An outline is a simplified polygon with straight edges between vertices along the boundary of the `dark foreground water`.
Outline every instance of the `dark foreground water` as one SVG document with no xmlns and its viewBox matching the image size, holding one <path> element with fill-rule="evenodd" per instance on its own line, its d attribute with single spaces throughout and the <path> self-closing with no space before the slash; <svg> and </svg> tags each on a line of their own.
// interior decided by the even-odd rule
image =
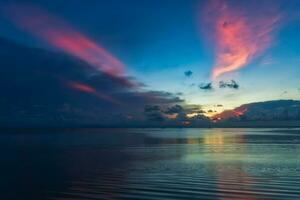
<svg viewBox="0 0 300 200">
<path fill-rule="evenodd" d="M 300 130 L 296 129 L 154 129 L 74 129 L 72 130 L 50 130 L 20 131 L 16 132 L 8 131 L 1 131 L 0 138 L 0 199 L 7 200 L 37 200 L 50 199 L 54 200 L 125 199 L 139 199 L 143 200 L 152 199 L 162 200 L 167 199 L 234 199 L 245 200 L 268 199 L 300 199 Z"/>
</svg>

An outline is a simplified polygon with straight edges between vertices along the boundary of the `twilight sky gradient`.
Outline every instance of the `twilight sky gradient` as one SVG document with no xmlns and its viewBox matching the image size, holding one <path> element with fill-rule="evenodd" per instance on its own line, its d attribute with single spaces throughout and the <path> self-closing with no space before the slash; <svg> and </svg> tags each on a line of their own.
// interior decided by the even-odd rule
<svg viewBox="0 0 300 200">
<path fill-rule="evenodd" d="M 177 94 L 188 104 L 202 105 L 205 111 L 213 109 L 219 112 L 225 109 L 230 109 L 245 103 L 270 100 L 285 99 L 291 99 L 300 100 L 300 13 L 300 1 L 296 0 L 250 1 L 228 1 L 214 0 L 210 1 L 182 0 L 108 0 L 64 0 L 60 1 L 46 0 L 1 0 L 0 5 L 0 36 L 30 47 L 36 47 L 52 51 L 61 51 L 86 62 L 102 73 L 121 80 L 126 84 L 131 85 L 134 90 L 161 91 Z M 65 84 L 74 89 L 87 93 L 91 93 L 99 98 L 118 104 L 121 103 L 110 95 L 98 92 L 92 86 L 66 80 Z M 230 86 L 218 87 L 220 80 Z M 238 87 L 231 87 L 231 79 L 237 83 Z M 212 82 L 211 87 L 203 87 Z M 123 78 L 129 76 L 135 79 Z"/>
</svg>

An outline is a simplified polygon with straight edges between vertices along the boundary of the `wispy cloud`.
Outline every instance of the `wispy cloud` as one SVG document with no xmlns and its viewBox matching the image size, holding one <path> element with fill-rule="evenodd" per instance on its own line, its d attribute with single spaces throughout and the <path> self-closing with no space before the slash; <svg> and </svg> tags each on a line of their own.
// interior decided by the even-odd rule
<svg viewBox="0 0 300 200">
<path fill-rule="evenodd" d="M 124 64 L 106 50 L 103 46 L 89 38 L 89 37 L 81 33 L 62 20 L 54 16 L 41 8 L 33 6 L 27 6 L 12 5 L 5 7 L 4 12 L 10 21 L 22 30 L 65 52 L 81 59 L 97 69 L 112 76 L 121 76 L 124 72 Z"/>
<path fill-rule="evenodd" d="M 272 34 L 280 18 L 279 14 L 266 15 L 260 16 L 245 10 L 246 5 L 240 9 L 235 8 L 226 1 L 209 1 L 209 5 L 207 7 L 205 19 L 208 20 L 213 27 L 214 35 L 216 43 L 216 58 L 215 65 L 212 72 L 212 78 L 215 79 L 229 72 L 236 71 L 245 66 L 256 56 L 260 55 L 271 44 L 273 39 Z"/>
</svg>

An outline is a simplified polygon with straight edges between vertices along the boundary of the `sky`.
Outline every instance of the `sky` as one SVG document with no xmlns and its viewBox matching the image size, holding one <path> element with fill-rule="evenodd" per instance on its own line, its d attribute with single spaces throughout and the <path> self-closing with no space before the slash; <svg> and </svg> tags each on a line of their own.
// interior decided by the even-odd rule
<svg viewBox="0 0 300 200">
<path fill-rule="evenodd" d="M 283 99 L 289 99 L 300 100 L 300 56 L 300 16 L 297 12 L 300 8 L 300 2 L 296 0 L 251 1 L 223 0 L 200 1 L 194 0 L 129 0 L 125 1 L 115 0 L 91 0 L 87 1 L 77 0 L 64 0 L 60 1 L 46 0 L 1 0 L 0 5 L 0 36 L 30 48 L 37 48 L 52 52 L 62 52 L 86 63 L 93 68 L 92 74 L 99 72 L 119 80 L 125 85 L 130 85 L 130 90 L 141 92 L 153 92 L 158 91 L 172 94 L 183 100 L 185 105 L 200 105 L 204 111 L 212 110 L 219 112 L 239 106 L 246 103 Z M 93 94 L 97 98 L 120 105 L 120 101 L 107 94 L 103 94 L 90 85 L 85 85 L 69 80 L 65 80 L 65 85 L 83 93 Z M 63 76 L 63 71 L 60 75 L 59 70 L 56 74 Z"/>
</svg>

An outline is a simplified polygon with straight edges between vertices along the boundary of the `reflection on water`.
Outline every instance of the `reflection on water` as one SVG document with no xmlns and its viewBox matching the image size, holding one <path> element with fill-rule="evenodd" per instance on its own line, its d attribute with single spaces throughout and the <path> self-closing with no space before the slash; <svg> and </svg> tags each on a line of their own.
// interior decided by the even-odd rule
<svg viewBox="0 0 300 200">
<path fill-rule="evenodd" d="M 244 135 L 240 134 L 241 135 L 236 135 L 228 133 L 224 134 L 220 129 L 217 129 L 211 132 L 212 133 L 206 134 L 204 136 L 204 141 L 203 143 L 207 145 L 219 145 L 221 146 L 225 144 L 241 143 L 245 143 Z"/>
<path fill-rule="evenodd" d="M 47 130 L 35 132 L 2 133 L 0 137 L 1 159 L 1 191 L 2 199 L 54 199 L 58 200 L 75 199 L 215 199 L 230 199 L 300 199 L 300 131 L 296 129 L 289 130 L 275 129 L 77 129 L 75 130 Z"/>
<path fill-rule="evenodd" d="M 248 173 L 243 170 L 244 164 L 243 162 L 238 162 L 232 167 L 227 167 L 226 163 L 223 162 L 227 161 L 225 154 L 226 145 L 233 144 L 243 143 L 242 148 L 232 150 L 235 155 L 234 159 L 238 160 L 247 153 L 246 150 L 246 146 L 245 142 L 244 135 L 226 135 L 218 130 L 213 132 L 204 136 L 204 143 L 206 148 L 211 149 L 212 154 L 210 156 L 214 158 L 216 162 L 214 166 L 215 174 L 217 181 L 218 185 L 217 186 L 219 191 L 230 191 L 229 193 L 225 193 L 218 199 L 228 199 L 232 198 L 248 200 L 253 200 L 258 199 L 259 194 L 256 194 L 255 190 L 251 186 L 255 184 L 255 182 Z M 234 181 L 233 185 L 231 180 L 235 180 Z"/>
</svg>

